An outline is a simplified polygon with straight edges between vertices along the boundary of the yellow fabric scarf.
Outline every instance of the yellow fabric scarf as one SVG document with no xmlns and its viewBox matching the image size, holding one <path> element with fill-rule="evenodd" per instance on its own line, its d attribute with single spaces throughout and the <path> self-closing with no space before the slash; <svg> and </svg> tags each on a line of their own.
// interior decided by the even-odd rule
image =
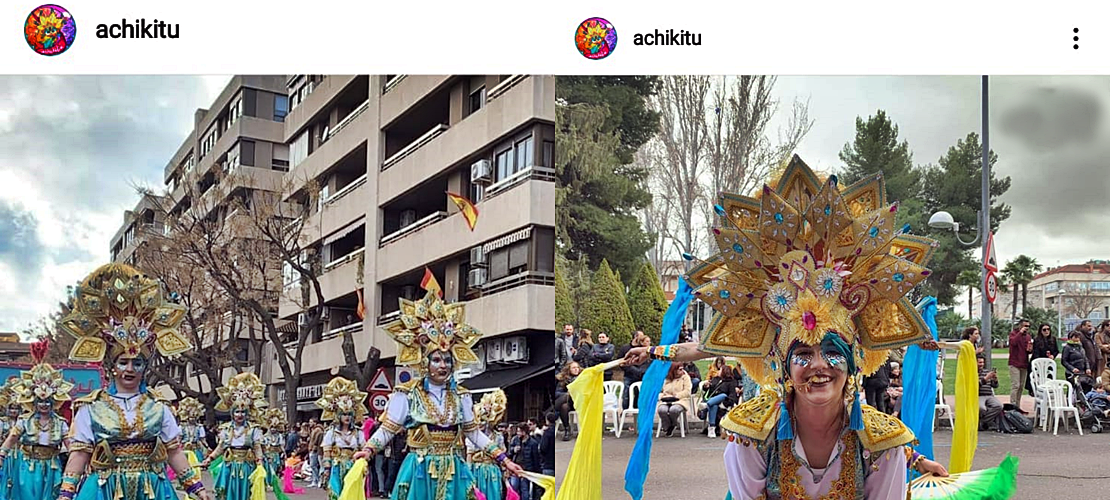
<svg viewBox="0 0 1110 500">
<path fill-rule="evenodd" d="M 604 371 L 619 366 L 623 360 L 616 360 L 605 364 L 593 366 L 582 371 L 575 381 L 566 386 L 578 412 L 580 432 L 556 500 L 602 500 L 601 484 L 602 466 L 602 449 L 604 390 Z"/>
<path fill-rule="evenodd" d="M 979 423 L 979 411 L 978 392 L 979 380 L 974 346 L 968 341 L 961 341 L 957 359 L 957 364 L 955 390 L 956 394 L 955 419 L 950 464 L 947 471 L 954 474 L 968 472 L 971 468 L 977 443 Z"/>
</svg>

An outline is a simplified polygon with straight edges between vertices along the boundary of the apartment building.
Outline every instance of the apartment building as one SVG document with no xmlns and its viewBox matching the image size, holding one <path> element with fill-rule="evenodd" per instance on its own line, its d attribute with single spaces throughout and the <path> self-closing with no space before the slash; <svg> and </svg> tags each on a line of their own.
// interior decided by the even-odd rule
<svg viewBox="0 0 1110 500">
<path fill-rule="evenodd" d="M 289 111 L 289 97 L 285 92 L 285 76 L 234 76 L 207 109 L 195 111 L 192 129 L 164 168 L 164 181 L 168 198 L 143 196 L 134 209 L 125 213 L 123 224 L 111 240 L 112 261 L 142 266 L 135 255 L 151 231 L 166 234 L 172 225 L 167 219 L 184 216 L 227 219 L 234 216 L 238 206 L 233 200 L 251 203 L 265 192 L 277 197 L 289 165 L 289 152 L 284 140 L 284 121 Z M 190 366 L 183 366 L 176 375 L 185 380 L 195 389 L 210 390 L 208 379 Z M 247 367 L 252 360 L 246 339 L 236 339 L 235 361 Z M 235 374 L 232 367 L 224 371 L 225 380 Z M 227 323 L 244 320 L 225 317 L 218 319 Z M 162 395 L 173 397 L 163 386 Z M 277 310 L 277 296 L 272 307 Z M 281 280 L 275 273 L 274 280 Z"/>
<path fill-rule="evenodd" d="M 319 307 L 326 325 L 311 336 L 302 356 L 302 382 L 295 396 L 303 417 L 318 415 L 313 402 L 344 360 L 341 349 L 343 331 L 352 331 L 360 358 L 372 344 L 380 350 L 384 364 L 391 367 L 397 349 L 382 327 L 398 316 L 399 298 L 417 299 L 425 294 L 419 285 L 427 267 L 435 275 L 448 302 L 467 301 L 467 322 L 485 334 L 477 349 L 483 364 L 457 373 L 462 384 L 476 393 L 503 388 L 509 397 L 508 419 L 538 417 L 554 393 L 553 372 L 555 179 L 554 78 L 550 76 L 504 75 L 351 75 L 293 75 L 284 82 L 290 108 L 283 127 L 289 162 L 284 202 L 310 205 L 302 231 L 310 244 L 304 258 L 320 268 L 324 303 L 299 304 L 301 280 L 292 270 L 285 270 L 280 318 L 296 323 L 304 307 Z M 473 232 L 445 193 L 460 193 L 475 202 L 480 214 Z M 285 400 L 281 371 L 266 362 L 263 375 L 276 405 Z M 393 384 L 412 375 L 406 370 L 389 367 L 386 372 Z M 360 291 L 366 312 L 362 320 L 357 314 Z"/>
</svg>

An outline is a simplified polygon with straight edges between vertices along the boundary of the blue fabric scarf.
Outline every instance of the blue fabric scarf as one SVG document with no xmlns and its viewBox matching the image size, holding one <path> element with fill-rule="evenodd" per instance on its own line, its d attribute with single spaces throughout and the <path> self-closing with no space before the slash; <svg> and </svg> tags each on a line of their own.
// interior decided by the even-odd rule
<svg viewBox="0 0 1110 500">
<path fill-rule="evenodd" d="M 930 460 L 934 459 L 932 425 L 935 409 L 938 351 L 923 350 L 918 345 L 910 345 L 904 357 L 902 412 L 901 419 L 914 434 L 920 443 L 914 449 Z M 936 323 L 937 303 L 936 298 L 930 296 L 923 299 L 917 307 L 930 330 L 933 339 L 937 340 L 938 336 Z"/>
<path fill-rule="evenodd" d="M 643 378 L 638 400 L 639 412 L 637 422 L 638 437 L 626 469 L 625 478 L 625 489 L 634 500 L 642 500 L 643 488 L 649 469 L 653 435 L 652 431 L 656 406 L 667 374 L 672 362 L 655 360 L 650 365 Z M 690 303 L 693 297 L 693 289 L 683 280 L 679 280 L 679 288 L 663 319 L 660 346 L 676 343 Z"/>
</svg>

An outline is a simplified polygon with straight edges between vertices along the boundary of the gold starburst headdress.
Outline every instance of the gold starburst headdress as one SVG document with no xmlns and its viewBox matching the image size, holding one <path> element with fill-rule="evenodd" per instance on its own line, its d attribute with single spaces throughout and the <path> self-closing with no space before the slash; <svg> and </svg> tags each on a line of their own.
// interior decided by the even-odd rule
<svg viewBox="0 0 1110 500">
<path fill-rule="evenodd" d="M 20 384 L 20 378 L 17 376 L 12 376 L 0 386 L 0 412 L 6 412 L 9 406 L 14 405 L 18 405 L 18 401 L 17 401 L 19 393 L 17 388 Z"/>
<path fill-rule="evenodd" d="M 909 227 L 895 228 L 896 204 L 888 205 L 882 175 L 876 175 L 841 190 L 834 175 L 823 182 L 795 155 L 773 188 L 765 185 L 759 198 L 721 192 L 715 210 L 721 227 L 712 229 L 720 252 L 694 266 L 684 277 L 699 298 L 717 311 L 701 340 L 701 350 L 713 354 L 739 357 L 746 371 L 763 386 L 777 382 L 784 392 L 788 391 L 788 353 L 796 342 L 817 346 L 831 333 L 848 347 L 849 379 L 858 384 L 858 375 L 872 373 L 887 359 L 888 350 L 932 339 L 928 328 L 906 295 L 931 273 L 925 267 L 937 244 L 932 240 L 907 234 Z M 852 415 L 858 414 L 858 398 Z"/>
<path fill-rule="evenodd" d="M 506 411 L 507 399 L 504 391 L 499 389 L 485 394 L 478 403 L 474 405 L 474 411 L 475 421 L 480 425 L 496 426 L 504 417 Z"/>
<path fill-rule="evenodd" d="M 15 395 L 14 401 L 19 403 L 26 412 L 34 412 L 36 401 L 51 401 L 55 410 L 60 409 L 65 403 L 71 399 L 70 392 L 74 389 L 74 384 L 66 380 L 61 370 L 56 369 L 43 361 L 47 353 L 48 342 L 44 340 L 32 345 L 31 351 L 35 364 L 30 370 L 21 372 L 20 377 L 13 387 Z"/>
<path fill-rule="evenodd" d="M 205 408 L 196 398 L 188 397 L 183 399 L 178 403 L 177 410 L 177 417 L 179 421 L 192 422 L 204 417 Z"/>
<path fill-rule="evenodd" d="M 178 355 L 193 347 L 178 331 L 186 310 L 184 306 L 170 302 L 160 282 L 144 275 L 135 268 L 121 264 L 109 264 L 96 269 L 75 289 L 72 312 L 61 320 L 59 327 L 77 339 L 70 353 L 70 359 L 83 362 L 102 362 L 107 354 L 110 361 L 121 355 L 152 357 L 155 351 L 166 357 Z"/>
<path fill-rule="evenodd" d="M 411 367 L 423 373 L 427 372 L 426 357 L 436 351 L 449 352 L 455 361 L 456 369 L 468 364 L 473 364 L 479 361 L 472 349 L 482 335 L 476 330 L 465 323 L 465 303 L 445 304 L 436 293 L 429 291 L 423 299 L 416 301 L 400 299 L 401 318 L 386 326 L 386 331 L 399 345 L 400 351 L 397 357 L 397 364 Z"/>
<path fill-rule="evenodd" d="M 285 427 L 287 422 L 285 410 L 278 408 L 271 408 L 263 412 L 262 421 L 264 426 L 272 430 L 275 429 L 280 429 Z"/>
<path fill-rule="evenodd" d="M 356 382 L 340 377 L 335 377 L 325 387 L 323 396 L 314 403 L 323 410 L 321 420 L 327 421 L 335 420 L 339 415 L 350 412 L 355 420 L 363 417 L 366 413 L 367 409 L 364 402 L 368 394 L 359 390 Z"/>
<path fill-rule="evenodd" d="M 267 404 L 265 397 L 265 387 L 256 375 L 250 372 L 237 374 L 224 386 L 217 389 L 220 400 L 215 407 L 218 411 L 229 412 L 237 410 L 246 410 L 250 421 L 258 422 Z"/>
</svg>

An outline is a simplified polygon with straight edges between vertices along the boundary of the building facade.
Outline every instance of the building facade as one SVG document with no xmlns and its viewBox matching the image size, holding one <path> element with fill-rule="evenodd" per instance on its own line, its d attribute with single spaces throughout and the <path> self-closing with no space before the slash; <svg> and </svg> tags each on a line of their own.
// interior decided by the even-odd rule
<svg viewBox="0 0 1110 500">
<path fill-rule="evenodd" d="M 1097 325 L 1101 320 L 1110 318 L 1110 261 L 1100 260 L 1092 260 L 1082 264 L 1070 264 L 1052 268 L 1036 276 L 1029 285 L 1030 305 L 1035 304 L 1039 307 L 1058 311 L 1060 317 L 1060 332 L 1066 332 L 1075 328 L 1082 319 L 1089 319 Z M 1038 304 L 1031 299 L 1035 289 L 1040 293 L 1041 300 Z"/>
<path fill-rule="evenodd" d="M 484 334 L 476 349 L 483 363 L 457 374 L 460 381 L 475 393 L 502 388 L 509 398 L 508 419 L 536 417 L 551 404 L 554 388 L 553 372 L 555 179 L 554 77 L 521 75 L 439 76 L 393 75 L 293 75 L 284 82 L 290 105 L 283 131 L 289 154 L 283 202 L 309 207 L 302 225 L 303 258 L 318 270 L 324 302 L 298 300 L 304 281 L 290 268 L 283 273 L 284 291 L 278 310 L 281 318 L 295 324 L 307 308 L 318 308 L 325 326 L 311 335 L 303 351 L 300 387 L 295 395 L 302 418 L 319 415 L 312 403 L 344 362 L 341 347 L 343 332 L 351 332 L 361 360 L 371 344 L 379 349 L 391 385 L 412 375 L 392 367 L 397 348 L 382 327 L 398 316 L 399 298 L 418 299 L 425 293 L 420 286 L 426 268 L 435 276 L 448 302 L 467 301 L 466 321 Z M 457 208 L 446 196 L 449 191 L 474 201 L 480 215 L 472 231 Z M 284 403 L 282 372 L 272 363 L 264 363 L 263 380 L 274 387 L 273 404 Z M 271 345 L 264 355 L 277 356 Z"/>
</svg>

